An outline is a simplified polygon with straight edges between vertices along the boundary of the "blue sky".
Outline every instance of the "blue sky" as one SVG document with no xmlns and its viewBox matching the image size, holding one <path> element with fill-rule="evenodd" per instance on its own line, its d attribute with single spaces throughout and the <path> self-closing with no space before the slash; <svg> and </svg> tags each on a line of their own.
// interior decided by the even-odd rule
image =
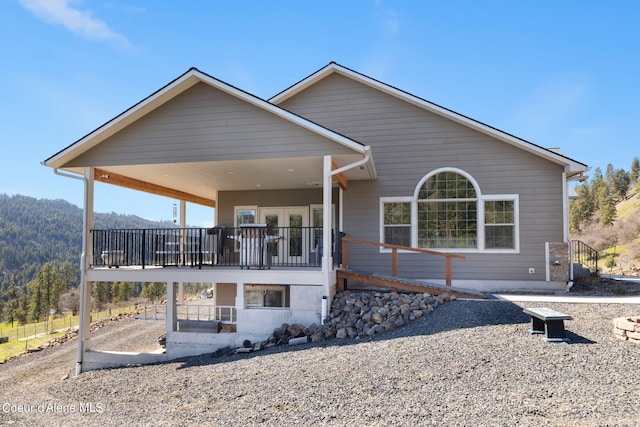
<svg viewBox="0 0 640 427">
<path fill-rule="evenodd" d="M 40 163 L 194 66 L 211 75 L 266 99 L 333 61 L 539 145 L 562 148 L 568 156 L 603 171 L 608 163 L 628 171 L 634 156 L 640 156 L 640 81 L 640 25 L 640 2 L 625 0 L 613 2 L 591 1 L 417 1 L 363 0 L 292 1 L 4 0 L 0 3 L 0 138 L 1 144 L 0 193 L 29 195 L 38 198 L 63 199 L 82 206 L 82 186 L 80 181 L 59 177 Z M 96 210 L 171 220 L 174 201 L 99 184 L 96 190 Z M 206 226 L 212 217 L 211 210 L 189 206 L 188 224 Z"/>
</svg>

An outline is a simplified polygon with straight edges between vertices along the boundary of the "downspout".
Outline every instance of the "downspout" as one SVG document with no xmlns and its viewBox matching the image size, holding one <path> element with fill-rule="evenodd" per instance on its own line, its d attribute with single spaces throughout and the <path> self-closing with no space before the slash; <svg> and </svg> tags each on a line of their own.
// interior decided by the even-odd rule
<svg viewBox="0 0 640 427">
<path fill-rule="evenodd" d="M 371 147 L 365 145 L 364 150 L 364 157 L 357 161 L 334 170 L 331 170 L 331 156 L 325 156 L 324 165 L 324 173 L 325 175 L 323 185 L 324 190 L 323 195 L 323 247 L 325 248 L 322 259 L 323 284 L 324 290 L 321 309 L 321 321 L 324 323 L 328 316 L 330 303 L 329 298 L 329 273 L 332 267 L 332 256 L 330 248 L 332 248 L 331 233 L 331 193 L 332 177 L 336 175 L 368 163 L 371 158 Z M 340 231 L 342 231 L 342 219 L 340 225 Z M 340 212 L 343 208 L 341 203 Z M 375 170 L 373 174 L 375 177 Z"/>
<path fill-rule="evenodd" d="M 86 332 L 84 326 L 84 320 L 87 308 L 85 303 L 86 289 L 85 279 L 86 259 L 87 237 L 87 232 L 88 228 L 86 211 L 88 204 L 88 178 L 84 176 L 75 175 L 59 171 L 58 168 L 54 168 L 54 174 L 61 176 L 82 181 L 84 184 L 84 196 L 82 236 L 82 248 L 80 264 L 81 268 L 80 275 L 80 309 L 78 338 L 78 348 L 76 368 L 76 376 L 82 372 L 82 368 L 84 348 L 84 337 Z"/>
</svg>

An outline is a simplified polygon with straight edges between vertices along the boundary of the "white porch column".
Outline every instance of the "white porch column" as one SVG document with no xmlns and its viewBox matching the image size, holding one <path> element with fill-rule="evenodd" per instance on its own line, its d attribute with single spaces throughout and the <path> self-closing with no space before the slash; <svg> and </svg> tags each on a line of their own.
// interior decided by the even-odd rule
<svg viewBox="0 0 640 427">
<path fill-rule="evenodd" d="M 324 273 L 328 273 L 331 269 L 333 264 L 332 257 L 331 215 L 332 197 L 332 177 L 331 173 L 332 169 L 332 159 L 330 155 L 326 155 L 324 159 L 323 190 L 323 247 L 322 270 Z"/>
<path fill-rule="evenodd" d="M 76 374 L 80 374 L 82 370 L 83 355 L 85 350 L 89 348 L 89 344 L 91 303 L 91 282 L 86 281 L 86 273 L 90 266 L 93 258 L 92 245 L 92 241 L 90 231 L 93 227 L 94 219 L 94 168 L 88 166 L 84 171 L 84 195 L 82 249 L 80 267 L 80 302 L 79 325 L 78 350 L 76 370 Z"/>
<path fill-rule="evenodd" d="M 175 282 L 171 281 L 166 283 L 167 295 L 166 322 L 166 331 L 167 335 L 172 332 L 177 330 L 177 318 L 176 295 L 176 286 Z"/>
<path fill-rule="evenodd" d="M 332 186 L 332 157 L 329 155 L 325 155 L 323 165 L 323 252 L 322 261 L 323 283 L 323 297 L 321 301 L 321 321 L 323 322 L 328 316 L 328 297 L 330 293 L 330 287 L 329 278 L 330 272 L 333 266 L 331 226 Z"/>
</svg>

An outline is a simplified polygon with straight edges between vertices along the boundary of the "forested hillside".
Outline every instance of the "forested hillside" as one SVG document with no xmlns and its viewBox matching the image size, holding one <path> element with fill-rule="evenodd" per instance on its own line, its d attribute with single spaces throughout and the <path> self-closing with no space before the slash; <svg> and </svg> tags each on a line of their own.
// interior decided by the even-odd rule
<svg viewBox="0 0 640 427">
<path fill-rule="evenodd" d="M 36 275 L 47 262 L 61 267 L 65 262 L 70 263 L 74 272 L 79 272 L 79 260 L 81 252 L 82 228 L 82 209 L 63 200 L 36 199 L 31 197 L 18 195 L 10 196 L 0 193 L 0 273 L 0 296 L 6 291 L 11 283 L 24 290 L 26 286 Z M 96 228 L 124 228 L 169 227 L 174 225 L 170 222 L 162 223 L 150 221 L 131 215 L 95 214 Z M 72 286 L 77 286 L 80 277 L 75 277 Z"/>
<path fill-rule="evenodd" d="M 595 168 L 590 179 L 576 188 L 577 198 L 571 201 L 570 210 L 570 219 L 572 239 L 583 241 L 601 253 L 601 271 L 637 274 L 640 268 L 640 160 L 636 157 L 632 160 L 630 170 L 616 169 L 609 163 L 604 174 L 599 168 Z"/>
</svg>

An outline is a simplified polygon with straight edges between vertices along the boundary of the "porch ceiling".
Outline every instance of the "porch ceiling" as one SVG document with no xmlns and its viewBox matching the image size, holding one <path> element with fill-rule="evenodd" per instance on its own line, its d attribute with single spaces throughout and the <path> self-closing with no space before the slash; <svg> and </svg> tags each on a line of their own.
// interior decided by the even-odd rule
<svg viewBox="0 0 640 427">
<path fill-rule="evenodd" d="M 315 188 L 322 186 L 323 170 L 323 157 L 306 157 L 304 158 L 288 158 L 249 160 L 217 161 L 131 165 L 98 166 L 97 181 L 104 182 L 171 197 L 179 197 L 170 190 L 194 196 L 193 202 L 210 205 L 204 202 L 198 202 L 197 197 L 215 202 L 217 191 L 270 190 Z M 343 173 L 347 181 L 372 179 L 368 169 L 358 167 Z M 338 167 L 360 160 L 362 156 L 358 154 L 333 157 Z M 82 173 L 81 169 L 74 172 Z"/>
</svg>

